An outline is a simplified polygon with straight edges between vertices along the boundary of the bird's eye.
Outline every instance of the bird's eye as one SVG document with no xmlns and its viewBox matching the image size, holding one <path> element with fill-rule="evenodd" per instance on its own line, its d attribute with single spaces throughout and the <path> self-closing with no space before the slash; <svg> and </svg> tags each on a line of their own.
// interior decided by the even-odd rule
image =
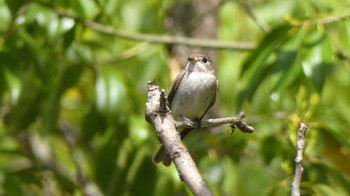
<svg viewBox="0 0 350 196">
<path fill-rule="evenodd" d="M 207 63 L 208 61 L 209 60 L 205 57 L 203 57 L 202 60 L 203 63 Z"/>
</svg>

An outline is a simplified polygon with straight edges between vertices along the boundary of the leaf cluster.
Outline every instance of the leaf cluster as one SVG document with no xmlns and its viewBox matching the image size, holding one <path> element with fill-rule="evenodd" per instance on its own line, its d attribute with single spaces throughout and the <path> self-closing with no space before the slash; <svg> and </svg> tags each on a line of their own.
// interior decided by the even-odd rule
<svg viewBox="0 0 350 196">
<path fill-rule="evenodd" d="M 166 195 L 189 194 L 184 184 L 180 182 L 175 169 L 152 164 L 151 158 L 159 143 L 151 127 L 144 119 L 147 81 L 156 79 L 159 86 L 167 88 L 170 84 L 169 53 L 165 46 L 127 39 L 100 32 L 85 25 L 83 21 L 93 21 L 114 29 L 147 34 L 164 34 L 164 22 L 167 11 L 175 2 L 147 0 L 143 1 L 83 0 L 70 1 L 60 0 L 49 1 L 43 0 L 24 1 L 0 0 L 0 195 L 18 195 L 52 193 L 56 195 Z M 192 134 L 185 141 L 200 170 L 216 195 L 284 195 L 289 194 L 294 168 L 296 132 L 300 121 L 304 121 L 308 126 L 302 183 L 302 195 L 346 195 L 350 193 L 350 144 L 349 139 L 350 115 L 350 56 L 349 1 L 226 1 L 218 7 L 218 39 L 229 42 L 234 41 L 254 42 L 256 46 L 252 51 L 217 50 L 216 70 L 219 81 L 218 113 L 223 116 L 232 116 L 243 110 L 248 120 L 255 127 L 256 133 L 248 135 L 236 132 L 231 136 L 229 126 L 213 130 L 202 130 Z M 262 20 L 269 28 L 260 28 Z"/>
</svg>

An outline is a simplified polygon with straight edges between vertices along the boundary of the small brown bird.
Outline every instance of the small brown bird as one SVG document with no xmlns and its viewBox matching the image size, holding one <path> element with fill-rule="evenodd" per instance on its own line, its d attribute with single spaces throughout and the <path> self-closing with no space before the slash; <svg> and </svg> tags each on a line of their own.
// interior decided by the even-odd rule
<svg viewBox="0 0 350 196">
<path fill-rule="evenodd" d="M 172 114 L 176 121 L 181 121 L 185 118 L 195 121 L 200 122 L 200 121 L 212 105 L 215 103 L 218 89 L 218 82 L 216 78 L 213 64 L 205 54 L 193 54 L 188 57 L 188 62 L 186 68 L 177 76 L 172 84 L 168 98 Z M 162 162 L 165 166 L 169 166 L 171 163 L 171 159 L 162 145 L 161 146 L 153 158 L 153 162 L 156 163 Z M 185 129 L 180 134 L 182 140 L 191 129 Z"/>
</svg>

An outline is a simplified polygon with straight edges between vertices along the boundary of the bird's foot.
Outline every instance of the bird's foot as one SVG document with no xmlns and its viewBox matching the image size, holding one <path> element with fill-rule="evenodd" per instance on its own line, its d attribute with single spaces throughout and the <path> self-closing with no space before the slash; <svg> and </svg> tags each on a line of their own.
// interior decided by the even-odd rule
<svg viewBox="0 0 350 196">
<path fill-rule="evenodd" d="M 181 117 L 183 118 L 183 121 L 176 121 L 175 124 L 176 128 L 179 129 L 187 128 L 196 129 L 196 124 L 192 121 L 189 119 L 185 117 Z"/>
<path fill-rule="evenodd" d="M 201 120 L 197 118 L 193 120 L 194 125 L 195 123 L 195 128 L 196 130 L 201 128 Z"/>
</svg>

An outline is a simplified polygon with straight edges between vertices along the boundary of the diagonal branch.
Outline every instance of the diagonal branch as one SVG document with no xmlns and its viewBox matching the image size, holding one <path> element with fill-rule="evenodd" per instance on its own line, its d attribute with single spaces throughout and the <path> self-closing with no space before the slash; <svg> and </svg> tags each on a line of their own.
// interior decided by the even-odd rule
<svg viewBox="0 0 350 196">
<path fill-rule="evenodd" d="M 195 164 L 187 150 L 183 144 L 176 129 L 177 128 L 193 128 L 194 123 L 187 119 L 179 122 L 175 122 L 167 105 L 167 101 L 165 95 L 164 90 L 160 91 L 158 86 L 153 82 L 148 82 L 148 91 L 147 95 L 148 101 L 146 104 L 145 118 L 155 129 L 156 134 L 174 163 L 179 174 L 180 179 L 186 183 L 194 195 L 213 195 L 213 194 L 198 171 Z M 237 128 L 246 133 L 250 133 L 254 131 L 254 128 L 248 125 L 242 120 L 246 116 L 241 112 L 237 117 L 227 118 L 222 118 L 203 120 L 201 123 L 201 128 L 217 126 L 224 124 L 231 124 L 232 129 Z"/>
<path fill-rule="evenodd" d="M 206 183 L 203 178 L 200 174 L 195 164 L 187 150 L 183 144 L 176 130 L 175 126 L 175 122 L 168 107 L 167 106 L 164 91 L 159 91 L 159 87 L 153 82 L 148 82 L 148 91 L 147 95 L 148 101 L 146 104 L 146 108 L 145 115 L 146 120 L 154 126 L 156 133 L 162 144 L 170 156 L 179 174 L 180 179 L 185 182 L 193 194 L 197 196 L 202 195 L 206 195 L 211 196 L 213 194 Z"/>
</svg>

